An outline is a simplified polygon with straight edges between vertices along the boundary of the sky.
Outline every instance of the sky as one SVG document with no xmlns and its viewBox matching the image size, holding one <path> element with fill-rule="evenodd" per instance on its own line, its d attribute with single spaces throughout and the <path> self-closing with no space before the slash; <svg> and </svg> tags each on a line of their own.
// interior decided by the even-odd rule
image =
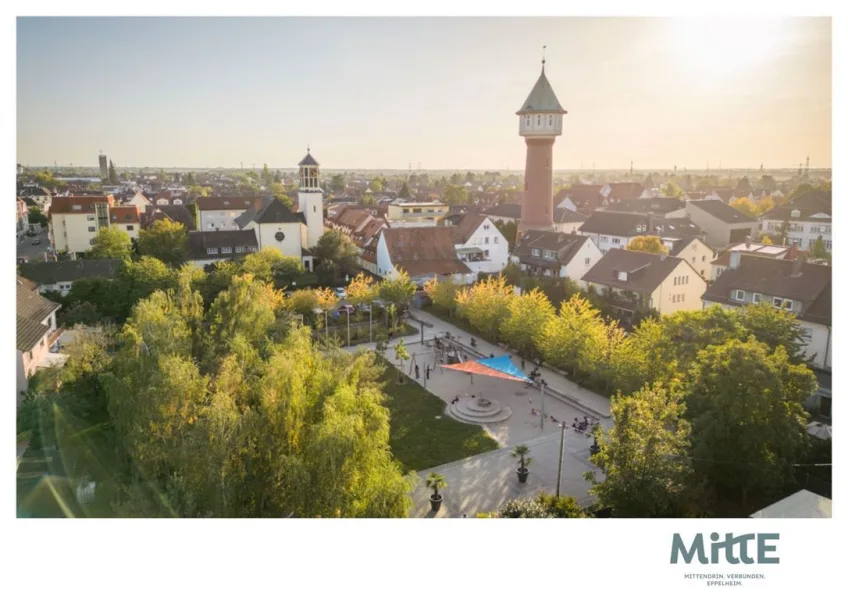
<svg viewBox="0 0 848 600">
<path fill-rule="evenodd" d="M 826 18 L 282 18 L 19 18 L 17 24 L 17 161 L 23 164 L 96 166 L 100 149 L 119 167 L 249 167 L 294 168 L 310 147 L 315 158 L 327 169 L 403 169 L 524 170 L 525 150 L 516 114 L 540 74 L 543 44 L 546 48 L 546 73 L 567 115 L 554 148 L 554 169 L 630 169 L 691 168 L 794 168 L 809 155 L 811 168 L 831 167 L 831 21 Z"/>
</svg>

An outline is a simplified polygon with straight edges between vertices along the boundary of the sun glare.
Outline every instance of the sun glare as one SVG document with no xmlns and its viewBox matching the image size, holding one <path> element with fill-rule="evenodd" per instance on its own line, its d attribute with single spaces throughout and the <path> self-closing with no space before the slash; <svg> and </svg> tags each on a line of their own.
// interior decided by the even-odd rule
<svg viewBox="0 0 848 600">
<path fill-rule="evenodd" d="M 786 21 L 782 19 L 707 19 L 681 18 L 674 19 L 671 25 L 674 32 L 675 50 L 684 67 L 699 78 L 707 77 L 714 81 L 741 71 L 749 70 L 767 61 L 774 56 L 784 40 L 786 32 Z"/>
</svg>

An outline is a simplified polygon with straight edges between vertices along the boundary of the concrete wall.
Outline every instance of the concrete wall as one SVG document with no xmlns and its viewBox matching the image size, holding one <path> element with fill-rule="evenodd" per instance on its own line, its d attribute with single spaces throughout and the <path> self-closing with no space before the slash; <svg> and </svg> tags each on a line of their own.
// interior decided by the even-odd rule
<svg viewBox="0 0 848 600">
<path fill-rule="evenodd" d="M 786 234 L 787 238 L 786 245 L 790 245 L 797 241 L 799 249 L 806 250 L 811 249 L 818 238 L 822 237 L 828 251 L 832 251 L 832 224 L 813 221 L 799 221 L 789 220 L 790 229 Z M 784 222 L 775 220 L 764 220 L 761 224 L 761 231 L 766 234 L 777 244 L 784 243 L 780 238 Z"/>
<path fill-rule="evenodd" d="M 596 244 L 590 238 L 572 258 L 570 262 L 562 267 L 560 273 L 560 277 L 568 277 L 583 287 L 586 285 L 582 281 L 583 276 L 602 258 L 602 254 Z"/>
<path fill-rule="evenodd" d="M 313 192 L 304 192 L 302 191 L 298 193 L 298 210 L 304 214 L 307 223 L 306 226 L 307 233 L 304 239 L 304 246 L 307 248 L 313 248 L 325 231 L 323 213 L 323 194 L 321 191 Z"/>
<path fill-rule="evenodd" d="M 758 229 L 758 224 L 755 219 L 750 222 L 733 224 L 726 223 L 703 210 L 699 208 L 693 203 L 689 202 L 686 206 L 686 210 L 690 220 L 703 230 L 706 234 L 706 240 L 707 244 L 715 248 L 724 248 L 732 243 L 730 237 L 732 231 L 743 229 L 751 231 L 750 235 L 754 235 Z"/>
<path fill-rule="evenodd" d="M 199 215 L 199 231 L 232 230 L 237 230 L 240 228 L 235 223 L 235 218 L 244 212 L 245 208 L 235 208 L 231 210 L 210 210 L 198 211 Z"/>
<path fill-rule="evenodd" d="M 487 218 L 472 235 L 465 244 L 457 244 L 455 248 L 471 248 L 475 247 L 490 253 L 487 261 L 462 261 L 475 273 L 493 273 L 501 271 L 507 264 L 508 258 L 508 242 L 503 236 L 491 220 Z"/>
<path fill-rule="evenodd" d="M 62 214 L 52 214 L 50 222 L 50 234 L 51 242 L 56 251 L 77 252 L 86 252 L 91 250 L 91 242 L 95 237 L 99 229 L 95 213 L 67 214 Z"/>
<path fill-rule="evenodd" d="M 695 238 L 676 256 L 683 259 L 687 262 L 706 280 L 712 281 L 713 267 L 710 263 L 715 259 L 716 255 L 714 251 L 699 239 Z"/>
<path fill-rule="evenodd" d="M 138 238 L 139 235 L 140 225 L 139 223 L 114 223 L 110 225 L 123 231 L 128 234 L 130 238 L 134 240 Z"/>
<path fill-rule="evenodd" d="M 251 222 L 245 229 L 256 229 L 259 249 L 263 249 L 271 247 L 279 249 L 286 256 L 300 259 L 302 255 L 302 247 L 305 241 L 306 233 L 306 227 L 301 223 L 266 223 L 257 225 L 255 222 Z M 278 241 L 275 237 L 278 232 L 283 233 L 284 237 L 283 241 Z"/>
</svg>

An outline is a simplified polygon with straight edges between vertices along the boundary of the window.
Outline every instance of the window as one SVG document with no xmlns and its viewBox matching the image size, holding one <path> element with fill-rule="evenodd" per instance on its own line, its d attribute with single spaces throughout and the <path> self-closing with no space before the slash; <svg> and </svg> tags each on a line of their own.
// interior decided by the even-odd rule
<svg viewBox="0 0 848 600">
<path fill-rule="evenodd" d="M 541 124 L 541 116 L 539 115 L 537 115 L 537 126 L 540 126 Z"/>
<path fill-rule="evenodd" d="M 623 281 L 627 281 L 627 272 L 621 271 L 619 271 L 617 275 L 618 275 L 618 280 Z"/>
<path fill-rule="evenodd" d="M 825 240 L 825 246 L 828 251 L 832 250 L 831 249 L 831 244 L 832 244 L 830 240 Z"/>
<path fill-rule="evenodd" d="M 702 255 L 702 262 L 705 262 L 706 256 L 707 255 Z"/>
<path fill-rule="evenodd" d="M 608 239 L 607 236 L 602 236 L 604 235 L 600 236 L 600 240 L 601 242 L 605 242 L 609 240 Z"/>
<path fill-rule="evenodd" d="M 685 301 L 685 294 L 682 294 L 681 297 L 681 302 Z"/>
<path fill-rule="evenodd" d="M 89 243 L 91 244 L 89 245 L 94 245 L 95 241 L 95 240 L 93 237 L 92 239 L 90 239 Z"/>
<path fill-rule="evenodd" d="M 317 205 L 313 205 L 313 212 L 317 212 Z"/>
<path fill-rule="evenodd" d="M 555 253 L 552 251 L 545 251 L 544 256 L 546 257 L 544 258 L 550 259 L 552 260 L 556 258 L 556 253 Z"/>
<path fill-rule="evenodd" d="M 531 255 L 537 257 L 541 256 L 539 255 L 541 254 L 539 249 L 534 248 L 532 249 L 531 250 Z"/>
<path fill-rule="evenodd" d="M 231 254 L 233 250 L 232 251 L 232 247 L 222 247 L 221 249 L 221 253 L 224 254 Z"/>
<path fill-rule="evenodd" d="M 500 243 L 499 242 L 499 240 L 498 236 L 495 236 L 493 239 L 493 243 L 496 244 Z"/>
<path fill-rule="evenodd" d="M 754 304 L 760 304 L 761 300 L 761 294 L 759 293 L 753 293 L 752 302 Z"/>
<path fill-rule="evenodd" d="M 744 301 L 745 297 L 745 292 L 742 290 L 736 290 L 735 293 L 735 300 L 740 301 Z"/>
<path fill-rule="evenodd" d="M 485 242 L 483 243 L 488 244 L 489 244 L 489 239 L 490 239 L 487 235 L 485 238 Z"/>
<path fill-rule="evenodd" d="M 591 261 L 591 259 L 590 258 L 586 258 L 585 261 L 585 265 L 588 266 L 590 265 Z"/>
<path fill-rule="evenodd" d="M 89 226 L 88 229 L 89 232 L 95 232 L 96 230 L 97 229 L 93 226 Z"/>
<path fill-rule="evenodd" d="M 218 248 L 208 248 L 207 250 L 207 254 L 212 255 L 217 255 L 218 253 Z"/>
<path fill-rule="evenodd" d="M 72 206 L 72 211 L 80 211 L 82 210 L 82 206 L 77 204 L 73 205 Z M 93 219 L 93 217 L 89 217 L 92 219 Z"/>
<path fill-rule="evenodd" d="M 489 250 L 484 250 L 484 254 L 485 258 L 489 258 Z"/>
<path fill-rule="evenodd" d="M 794 218 L 799 218 L 801 214 L 799 210 L 795 209 L 791 211 L 790 215 Z"/>
<path fill-rule="evenodd" d="M 620 238 L 612 238 L 612 243 L 615 244 L 620 244 L 621 242 Z"/>
<path fill-rule="evenodd" d="M 552 126 L 553 122 L 552 115 L 549 115 L 548 120 L 548 125 L 551 126 Z"/>
<path fill-rule="evenodd" d="M 484 224 L 483 229 L 485 230 L 489 230 L 489 226 L 490 227 L 488 224 Z"/>
<path fill-rule="evenodd" d="M 778 297 L 773 297 L 773 306 L 776 308 L 782 308 L 790 310 L 792 309 L 792 301 L 790 300 Z"/>
<path fill-rule="evenodd" d="M 245 247 L 243 246 L 239 246 L 235 247 L 235 252 L 238 253 L 242 253 L 245 251 Z"/>
<path fill-rule="evenodd" d="M 126 231 L 132 231 L 134 230 L 134 226 L 132 225 L 127 225 L 126 229 L 128 230 Z"/>
<path fill-rule="evenodd" d="M 525 124 L 528 128 L 530 125 L 530 116 L 526 116 L 525 120 Z"/>
<path fill-rule="evenodd" d="M 90 221 L 94 221 L 94 215 L 87 215 L 87 220 Z"/>
<path fill-rule="evenodd" d="M 40 341 L 40 346 L 44 347 L 44 340 L 43 337 Z"/>
</svg>

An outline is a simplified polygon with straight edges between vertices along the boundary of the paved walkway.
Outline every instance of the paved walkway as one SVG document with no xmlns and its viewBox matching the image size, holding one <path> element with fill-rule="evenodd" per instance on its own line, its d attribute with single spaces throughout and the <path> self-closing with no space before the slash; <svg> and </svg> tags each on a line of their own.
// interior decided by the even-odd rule
<svg viewBox="0 0 848 600">
<path fill-rule="evenodd" d="M 511 499 L 537 496 L 542 490 L 553 495 L 556 490 L 560 443 L 560 434 L 555 432 L 527 443 L 534 461 L 529 467 L 530 473 L 526 484 L 519 483 L 516 475 L 517 461 L 510 455 L 511 449 L 507 448 L 479 455 L 418 473 L 419 481 L 411 496 L 414 504 L 409 516 L 415 518 L 453 518 L 465 516 L 472 518 L 479 512 L 491 512 L 496 510 L 505 502 Z M 593 500 L 589 494 L 590 485 L 583 477 L 583 473 L 591 470 L 602 476 L 599 470 L 588 461 L 591 441 L 581 434 L 567 431 L 566 438 L 560 492 L 562 496 L 572 496 L 584 507 L 589 506 Z M 447 486 L 442 493 L 443 499 L 440 511 L 435 514 L 431 511 L 429 501 L 430 490 L 424 484 L 428 473 L 436 471 L 445 477 Z"/>
</svg>

